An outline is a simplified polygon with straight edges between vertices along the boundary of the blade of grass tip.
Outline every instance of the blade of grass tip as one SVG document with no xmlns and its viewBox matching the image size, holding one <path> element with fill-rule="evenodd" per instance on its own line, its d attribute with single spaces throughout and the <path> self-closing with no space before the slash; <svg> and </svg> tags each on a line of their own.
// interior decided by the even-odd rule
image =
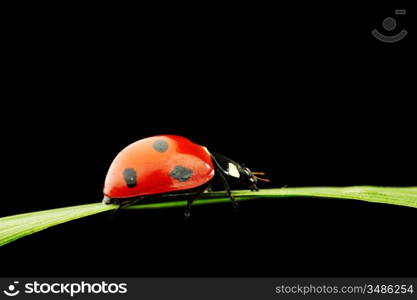
<svg viewBox="0 0 417 300">
<path fill-rule="evenodd" d="M 0 246 L 2 246 L 27 235 L 34 233 L 59 224 L 91 215 L 115 209 L 118 206 L 110 205 L 105 205 L 101 203 L 89 204 L 55 209 L 23 214 L 0 218 Z"/>
<path fill-rule="evenodd" d="M 351 187 L 320 187 L 298 188 L 293 188 L 292 191 L 283 191 L 292 194 L 291 196 L 320 197 L 339 199 L 345 199 L 358 200 L 370 202 L 405 206 L 417 208 L 417 191 L 416 187 L 387 187 L 365 186 L 355 186 Z"/>
</svg>

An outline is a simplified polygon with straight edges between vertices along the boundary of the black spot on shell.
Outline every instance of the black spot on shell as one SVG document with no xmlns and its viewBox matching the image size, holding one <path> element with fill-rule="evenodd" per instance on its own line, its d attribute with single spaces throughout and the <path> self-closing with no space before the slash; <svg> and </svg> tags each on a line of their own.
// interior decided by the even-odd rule
<svg viewBox="0 0 417 300">
<path fill-rule="evenodd" d="M 169 175 L 175 179 L 181 182 L 184 182 L 190 179 L 192 175 L 192 170 L 184 167 L 182 166 L 176 166 L 172 172 Z"/>
<path fill-rule="evenodd" d="M 161 153 L 166 151 L 168 148 L 168 143 L 166 141 L 162 140 L 158 140 L 153 143 L 153 147 L 156 151 L 161 152 Z"/>
<path fill-rule="evenodd" d="M 123 171 L 123 175 L 125 180 L 128 187 L 132 188 L 136 186 L 137 184 L 137 177 L 135 169 L 131 168 L 127 168 Z"/>
</svg>

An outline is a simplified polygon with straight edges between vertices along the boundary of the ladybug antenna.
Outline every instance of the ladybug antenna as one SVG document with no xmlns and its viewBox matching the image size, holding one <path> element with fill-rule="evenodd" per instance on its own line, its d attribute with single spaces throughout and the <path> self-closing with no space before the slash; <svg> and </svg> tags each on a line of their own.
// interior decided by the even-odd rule
<svg viewBox="0 0 417 300">
<path fill-rule="evenodd" d="M 254 178 L 260 181 L 267 182 L 269 183 L 270 182 L 272 181 L 266 178 L 262 178 L 255 175 L 265 176 L 265 172 L 252 172 L 253 178 Z"/>
<path fill-rule="evenodd" d="M 260 181 L 266 182 L 270 183 L 272 181 L 270 180 L 265 178 L 261 178 L 256 176 L 253 176 L 254 178 Z"/>
</svg>

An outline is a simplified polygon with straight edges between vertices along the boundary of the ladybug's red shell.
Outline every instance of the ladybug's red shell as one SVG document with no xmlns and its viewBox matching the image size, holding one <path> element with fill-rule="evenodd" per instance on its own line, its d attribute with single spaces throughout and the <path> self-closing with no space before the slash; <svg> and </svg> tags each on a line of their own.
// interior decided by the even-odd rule
<svg viewBox="0 0 417 300">
<path fill-rule="evenodd" d="M 205 147 L 193 143 L 189 140 L 183 137 L 171 135 L 160 135 L 140 140 L 128 146 L 119 153 L 112 163 L 109 169 L 105 180 L 104 191 L 104 195 L 113 198 L 126 198 L 171 192 L 190 189 L 203 185 L 213 178 L 214 174 L 214 168 L 210 153 Z"/>
</svg>

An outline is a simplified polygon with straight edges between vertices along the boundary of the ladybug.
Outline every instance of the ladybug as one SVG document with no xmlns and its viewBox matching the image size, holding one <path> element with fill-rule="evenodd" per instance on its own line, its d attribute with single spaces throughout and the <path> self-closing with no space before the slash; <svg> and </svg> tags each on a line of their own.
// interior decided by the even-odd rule
<svg viewBox="0 0 417 300">
<path fill-rule="evenodd" d="M 211 187 L 211 183 L 216 179 L 220 179 L 234 207 L 237 208 L 238 205 L 231 193 L 229 183 L 236 183 L 253 191 L 258 191 L 257 184 L 258 180 L 269 182 L 269 180 L 257 176 L 265 175 L 264 172 L 252 172 L 246 167 L 224 156 L 210 151 L 205 147 L 194 143 L 184 137 L 173 135 L 159 135 L 139 140 L 127 146 L 116 156 L 109 169 L 105 179 L 103 204 L 117 204 L 121 208 L 137 203 L 150 203 L 152 199 L 159 198 L 163 195 L 181 193 L 185 196 L 184 191 L 188 197 L 185 212 L 186 219 L 190 216 L 190 208 L 194 200 Z"/>
</svg>

